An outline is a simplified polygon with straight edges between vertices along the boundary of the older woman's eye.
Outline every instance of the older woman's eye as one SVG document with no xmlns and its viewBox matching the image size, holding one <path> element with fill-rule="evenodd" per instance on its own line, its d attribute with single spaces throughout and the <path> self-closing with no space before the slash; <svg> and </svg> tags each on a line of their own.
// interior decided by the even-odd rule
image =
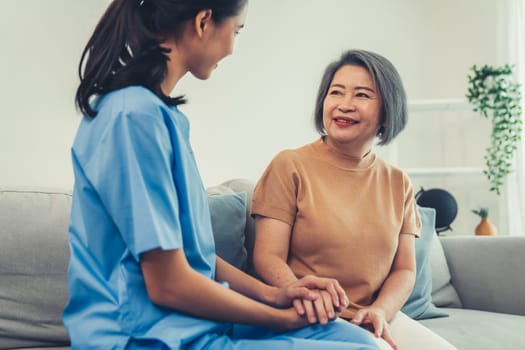
<svg viewBox="0 0 525 350">
<path fill-rule="evenodd" d="M 338 90 L 332 90 L 328 93 L 331 95 L 342 95 L 343 93 L 342 91 Z"/>
<path fill-rule="evenodd" d="M 369 98 L 369 95 L 365 93 L 360 92 L 362 93 L 357 93 L 356 96 L 358 97 L 365 98 Z"/>
</svg>

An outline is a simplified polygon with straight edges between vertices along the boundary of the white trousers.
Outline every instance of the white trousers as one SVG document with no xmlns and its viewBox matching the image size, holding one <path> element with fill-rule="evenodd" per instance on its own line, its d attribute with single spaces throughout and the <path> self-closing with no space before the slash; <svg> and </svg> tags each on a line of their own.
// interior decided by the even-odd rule
<svg viewBox="0 0 525 350">
<path fill-rule="evenodd" d="M 390 329 L 392 337 L 399 350 L 457 350 L 457 348 L 435 333 L 418 322 L 412 319 L 403 313 L 399 311 L 390 324 Z M 376 338 L 378 344 L 382 350 L 393 350 L 382 338 Z"/>
</svg>

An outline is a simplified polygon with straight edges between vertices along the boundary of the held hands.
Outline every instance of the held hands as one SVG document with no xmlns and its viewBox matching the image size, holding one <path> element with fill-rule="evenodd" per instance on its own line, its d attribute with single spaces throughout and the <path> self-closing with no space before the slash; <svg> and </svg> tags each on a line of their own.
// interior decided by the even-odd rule
<svg viewBox="0 0 525 350">
<path fill-rule="evenodd" d="M 339 315 L 344 308 L 344 306 L 340 306 L 338 307 L 334 305 L 330 295 L 326 290 L 313 290 L 317 295 L 316 299 L 312 301 L 305 298 L 303 299 L 294 299 L 293 304 L 297 314 L 306 316 L 307 319 L 310 324 L 318 323 L 325 324 L 334 319 Z"/>
<path fill-rule="evenodd" d="M 369 308 L 365 308 L 358 310 L 354 317 L 352 318 L 351 323 L 358 325 L 368 330 L 373 333 L 377 337 L 381 337 L 395 350 L 397 350 L 397 346 L 391 336 L 389 325 L 386 319 L 385 313 L 382 309 L 371 307 Z"/>
<path fill-rule="evenodd" d="M 301 318 L 306 317 L 307 322 L 312 324 L 318 322 L 325 325 L 329 320 L 335 319 L 339 314 L 348 304 L 348 300 L 343 289 L 335 279 L 315 277 L 316 276 L 306 276 L 301 279 L 285 287 L 280 289 L 276 301 L 276 305 L 282 307 L 293 305 L 296 312 Z"/>
</svg>

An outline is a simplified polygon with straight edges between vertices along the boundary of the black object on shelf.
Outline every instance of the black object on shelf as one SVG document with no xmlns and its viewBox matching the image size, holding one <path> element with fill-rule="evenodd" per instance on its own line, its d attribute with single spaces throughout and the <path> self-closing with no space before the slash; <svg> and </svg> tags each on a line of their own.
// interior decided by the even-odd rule
<svg viewBox="0 0 525 350">
<path fill-rule="evenodd" d="M 415 194 L 416 203 L 420 206 L 434 208 L 436 211 L 436 221 L 435 228 L 438 235 L 442 232 L 448 230 L 452 231 L 451 224 L 457 216 L 458 209 L 457 202 L 450 192 L 442 189 L 433 189 L 425 190 L 422 188 Z"/>
</svg>

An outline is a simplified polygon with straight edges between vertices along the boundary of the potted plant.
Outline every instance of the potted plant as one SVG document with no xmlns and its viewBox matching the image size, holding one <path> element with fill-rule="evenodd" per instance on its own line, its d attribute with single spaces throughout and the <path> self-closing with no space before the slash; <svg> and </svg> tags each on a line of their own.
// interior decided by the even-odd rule
<svg viewBox="0 0 525 350">
<path fill-rule="evenodd" d="M 484 235 L 488 236 L 495 235 L 497 234 L 497 230 L 495 226 L 489 221 L 488 216 L 488 212 L 489 214 L 488 208 L 481 208 L 478 210 L 472 210 L 472 212 L 481 217 L 480 223 L 476 226 L 475 230 L 475 234 L 478 235 Z"/>
<path fill-rule="evenodd" d="M 490 190 L 499 195 L 505 176 L 512 172 L 514 155 L 521 137 L 522 123 L 521 117 L 522 113 L 521 105 L 520 84 L 512 80 L 513 66 L 505 65 L 501 67 L 495 67 L 487 65 L 481 67 L 471 66 L 472 75 L 468 75 L 468 92 L 466 96 L 468 100 L 474 107 L 474 111 L 479 111 L 481 115 L 491 120 L 492 125 L 491 142 L 486 151 L 485 159 L 486 165 L 484 172 L 490 183 Z"/>
</svg>

